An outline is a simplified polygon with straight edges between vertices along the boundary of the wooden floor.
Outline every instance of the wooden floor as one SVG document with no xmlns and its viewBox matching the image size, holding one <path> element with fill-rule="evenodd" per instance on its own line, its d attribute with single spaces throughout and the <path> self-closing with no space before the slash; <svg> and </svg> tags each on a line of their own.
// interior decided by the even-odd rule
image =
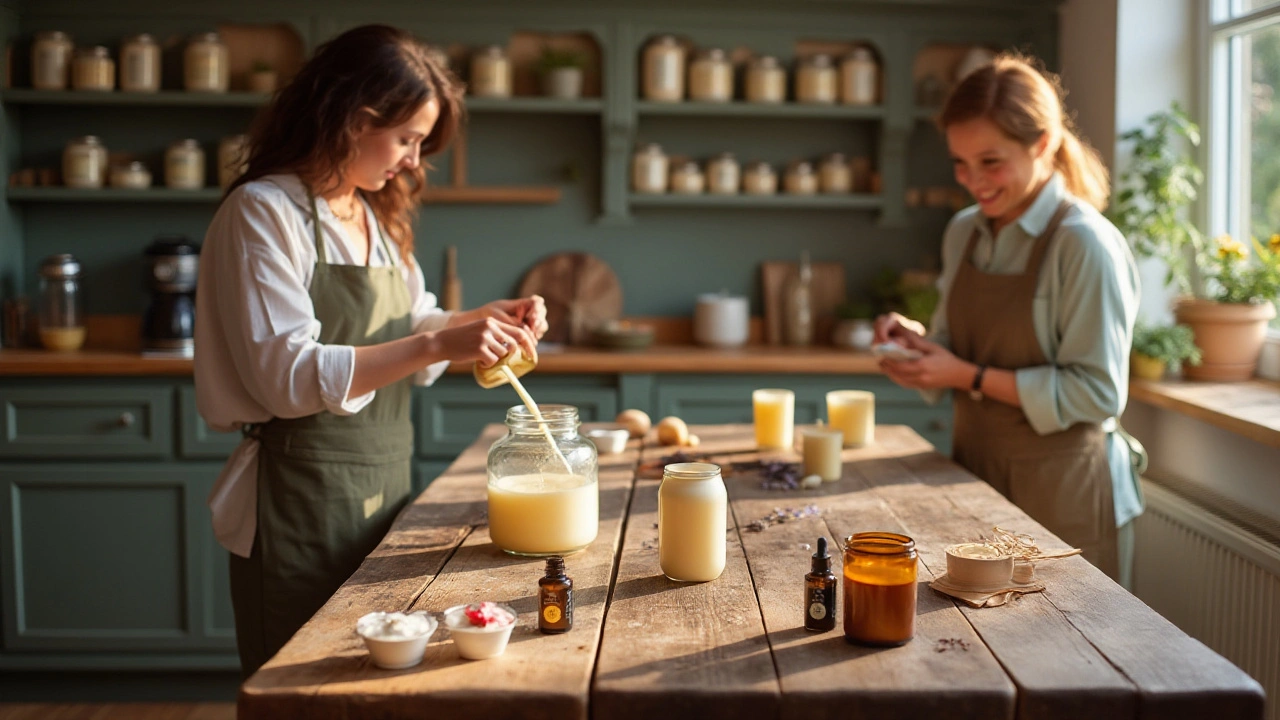
<svg viewBox="0 0 1280 720">
<path fill-rule="evenodd" d="M 0 720 L 235 720 L 235 703 L 148 703 L 70 704 L 26 703 L 20 704 L 0 703 Z"/>
</svg>

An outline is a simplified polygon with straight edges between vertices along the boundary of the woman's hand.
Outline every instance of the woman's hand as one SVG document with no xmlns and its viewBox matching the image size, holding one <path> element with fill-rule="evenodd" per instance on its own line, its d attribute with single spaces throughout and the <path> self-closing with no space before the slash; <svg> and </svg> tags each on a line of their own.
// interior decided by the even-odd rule
<svg viewBox="0 0 1280 720">
<path fill-rule="evenodd" d="M 456 362 L 477 361 L 483 368 L 492 366 L 518 346 L 530 357 L 536 356 L 536 340 L 530 330 L 521 325 L 506 323 L 491 316 L 435 332 L 434 337 L 437 352 L 444 359 Z"/>
<path fill-rule="evenodd" d="M 907 337 L 923 338 L 927 331 L 922 323 L 908 318 L 896 312 L 892 312 L 877 317 L 874 322 L 874 342 L 878 344 L 891 341 L 896 341 L 905 345 L 903 339 Z"/>
<path fill-rule="evenodd" d="M 954 388 L 967 389 L 970 385 L 977 367 L 958 358 L 944 347 L 914 334 L 906 334 L 895 338 L 906 347 L 920 351 L 924 356 L 915 360 L 893 360 L 885 358 L 880 361 L 880 367 L 892 381 L 903 387 L 920 390 L 941 388 L 946 389 Z"/>
<path fill-rule="evenodd" d="M 482 307 L 487 316 L 507 324 L 521 326 L 527 329 L 533 336 L 535 340 L 541 339 L 548 329 L 545 301 L 541 296 L 533 295 L 525 298 L 492 301 Z"/>
</svg>

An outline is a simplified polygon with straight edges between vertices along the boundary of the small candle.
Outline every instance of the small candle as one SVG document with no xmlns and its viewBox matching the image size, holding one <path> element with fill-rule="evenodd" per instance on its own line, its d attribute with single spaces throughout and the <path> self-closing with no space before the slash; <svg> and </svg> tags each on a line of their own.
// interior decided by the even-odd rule
<svg viewBox="0 0 1280 720">
<path fill-rule="evenodd" d="M 829 425 L 843 432 L 844 447 L 860 447 L 872 444 L 874 440 L 875 417 L 874 408 L 874 395 L 871 391 L 851 390 L 835 390 L 826 394 Z"/>
<path fill-rule="evenodd" d="M 755 436 L 758 448 L 765 449 L 792 449 L 794 441 L 794 392 L 783 389 L 759 389 L 752 392 Z"/>
<path fill-rule="evenodd" d="M 841 430 L 823 427 L 807 427 L 802 430 L 802 448 L 804 475 L 818 474 L 826 482 L 838 480 L 842 477 L 842 463 L 841 452 L 844 435 Z"/>
</svg>

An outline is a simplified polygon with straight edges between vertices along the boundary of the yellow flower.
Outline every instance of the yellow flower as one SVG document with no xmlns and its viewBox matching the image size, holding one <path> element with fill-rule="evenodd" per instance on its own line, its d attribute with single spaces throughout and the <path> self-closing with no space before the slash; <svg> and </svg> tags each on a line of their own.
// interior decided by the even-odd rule
<svg viewBox="0 0 1280 720">
<path fill-rule="evenodd" d="M 1245 248 L 1244 244 L 1231 238 L 1229 234 L 1223 234 L 1214 239 L 1217 246 L 1217 254 L 1220 259 L 1227 260 L 1243 260 L 1245 257 Z"/>
<path fill-rule="evenodd" d="M 1275 253 L 1280 253 L 1280 234 L 1274 234 L 1269 238 L 1268 245 L 1270 252 Z"/>
</svg>

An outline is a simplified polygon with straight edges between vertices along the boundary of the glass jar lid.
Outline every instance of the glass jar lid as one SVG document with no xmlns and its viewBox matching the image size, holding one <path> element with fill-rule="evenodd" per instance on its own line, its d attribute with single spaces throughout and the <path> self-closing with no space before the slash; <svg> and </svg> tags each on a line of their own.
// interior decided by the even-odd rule
<svg viewBox="0 0 1280 720">
<path fill-rule="evenodd" d="M 774 69 L 780 66 L 778 59 L 774 56 L 767 55 L 754 58 L 750 63 L 751 67 L 761 69 Z"/>
<path fill-rule="evenodd" d="M 905 535 L 890 532 L 873 531 L 856 533 L 846 538 L 844 545 L 845 551 L 864 554 L 882 556 L 907 556 L 915 553 L 915 544 L 913 539 Z"/>
<path fill-rule="evenodd" d="M 579 424 L 579 417 L 578 408 L 570 405 L 550 404 L 538 404 L 538 408 L 542 418 L 541 423 L 525 405 L 512 406 L 507 410 L 506 423 L 512 430 L 541 433 L 543 425 L 553 432 L 561 432 L 576 429 Z"/>
<path fill-rule="evenodd" d="M 49 279 L 73 279 L 78 277 L 81 269 L 78 261 L 72 254 L 56 254 L 47 257 L 42 261 L 39 270 L 40 275 Z"/>
<path fill-rule="evenodd" d="M 716 479 L 721 477 L 721 467 L 717 464 L 697 462 L 667 464 L 664 468 L 664 478 L 697 481 Z"/>
<path fill-rule="evenodd" d="M 832 67 L 832 60 L 830 56 L 826 54 L 817 54 L 807 58 L 804 62 L 805 66 L 817 68 L 828 68 Z"/>
</svg>

